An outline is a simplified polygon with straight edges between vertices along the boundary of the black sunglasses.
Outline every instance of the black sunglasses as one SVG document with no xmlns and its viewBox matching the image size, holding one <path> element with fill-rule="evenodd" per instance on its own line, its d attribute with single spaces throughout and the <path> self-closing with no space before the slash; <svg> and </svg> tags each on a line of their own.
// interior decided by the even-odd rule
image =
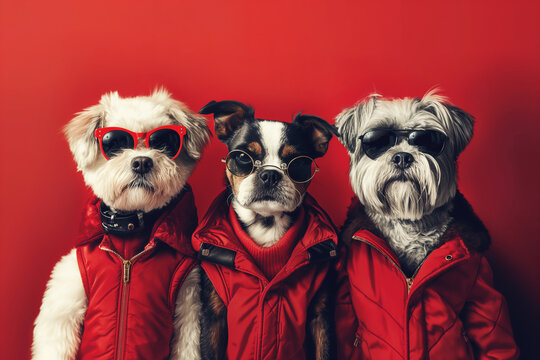
<svg viewBox="0 0 540 360">
<path fill-rule="evenodd" d="M 397 144 L 399 139 L 406 138 L 409 145 L 418 147 L 419 151 L 435 156 L 440 155 L 444 149 L 448 137 L 440 131 L 432 130 L 403 130 L 381 129 L 374 129 L 368 131 L 359 137 L 362 142 L 362 149 L 369 158 L 375 159 Z"/>
<path fill-rule="evenodd" d="M 248 153 L 241 150 L 234 150 L 229 152 L 226 158 L 221 160 L 226 164 L 228 170 L 235 176 L 244 177 L 248 176 L 260 167 L 274 167 L 285 172 L 292 181 L 298 183 L 304 183 L 312 179 L 319 168 L 313 159 L 307 156 L 299 156 L 292 159 L 288 164 L 282 162 L 280 166 L 272 165 L 263 165 L 260 160 L 254 160 Z"/>
</svg>

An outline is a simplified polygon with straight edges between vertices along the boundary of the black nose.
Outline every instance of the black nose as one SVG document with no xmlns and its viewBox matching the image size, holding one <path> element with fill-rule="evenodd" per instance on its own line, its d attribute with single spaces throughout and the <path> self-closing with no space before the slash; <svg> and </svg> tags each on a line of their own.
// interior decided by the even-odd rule
<svg viewBox="0 0 540 360">
<path fill-rule="evenodd" d="M 269 186 L 273 186 L 277 184 L 281 179 L 282 178 L 282 174 L 277 171 L 273 170 L 264 170 L 259 173 L 259 178 L 262 180 L 263 184 Z"/>
<path fill-rule="evenodd" d="M 148 172 L 152 169 L 153 165 L 153 162 L 151 158 L 147 157 L 140 156 L 132 159 L 131 165 L 133 171 L 142 175 Z"/>
<path fill-rule="evenodd" d="M 403 170 L 406 169 L 411 166 L 411 165 L 414 161 L 414 157 L 409 153 L 403 152 L 398 152 L 400 153 L 396 153 L 392 158 L 392 162 L 396 165 L 395 166 Z"/>
</svg>

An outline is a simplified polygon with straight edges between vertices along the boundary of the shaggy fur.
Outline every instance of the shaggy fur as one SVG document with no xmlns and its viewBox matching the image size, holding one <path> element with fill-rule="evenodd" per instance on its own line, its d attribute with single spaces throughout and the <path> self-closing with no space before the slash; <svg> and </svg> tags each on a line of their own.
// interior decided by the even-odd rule
<svg viewBox="0 0 540 360">
<path fill-rule="evenodd" d="M 200 267 L 197 266 L 190 271 L 177 295 L 174 319 L 174 326 L 175 330 L 171 346 L 171 360 L 196 359 L 200 359 L 200 316 L 201 312 L 200 289 Z"/>
<path fill-rule="evenodd" d="M 468 250 L 472 252 L 484 252 L 488 250 L 491 242 L 489 233 L 481 220 L 476 214 L 464 196 L 458 191 L 455 197 L 452 201 L 452 209 L 449 214 L 452 219 L 447 228 L 441 237 L 441 244 L 457 235 L 461 237 Z M 382 238 L 382 234 L 367 214 L 365 207 L 361 204 L 357 198 L 353 198 L 347 213 L 347 218 L 341 230 L 341 237 L 346 245 L 350 244 L 352 237 L 356 231 L 363 229 L 367 230 Z"/>
<path fill-rule="evenodd" d="M 387 240 L 391 248 L 395 251 L 406 274 L 410 275 L 418 268 L 429 253 L 440 245 L 442 236 L 451 221 L 452 202 L 457 190 L 456 159 L 472 138 L 473 130 L 473 118 L 462 110 L 443 102 L 447 100 L 431 91 L 422 98 L 384 99 L 375 94 L 353 107 L 345 110 L 336 117 L 336 125 L 340 134 L 340 140 L 346 147 L 350 156 L 350 179 L 352 187 L 381 236 Z M 442 153 L 436 156 L 422 152 L 415 146 L 410 145 L 403 139 L 374 160 L 363 154 L 360 137 L 370 129 L 384 129 L 404 130 L 423 129 L 436 130 L 446 135 L 447 139 Z M 391 159 L 398 153 L 406 153 L 414 159 L 410 167 L 403 169 L 396 166 Z"/>
<path fill-rule="evenodd" d="M 86 183 L 98 197 L 114 211 L 121 212 L 139 211 L 144 213 L 165 207 L 182 190 L 201 155 L 205 145 L 209 140 L 210 133 L 204 118 L 193 113 L 182 103 L 173 99 L 164 89 L 157 89 L 149 96 L 122 98 L 115 92 L 104 95 L 98 104 L 83 111 L 66 125 L 64 131 L 78 168 L 82 173 Z M 33 353 L 34 359 L 74 359 L 79 345 L 81 327 L 87 307 L 87 299 L 83 288 L 74 249 L 70 254 L 59 262 L 52 273 L 34 331 Z M 121 127 L 136 132 L 147 132 L 163 125 L 183 125 L 187 130 L 179 156 L 172 160 L 159 149 L 147 149 L 141 140 L 136 149 L 126 149 L 109 160 L 105 159 L 101 153 L 94 131 L 99 127 Z M 199 269 L 195 268 L 187 277 L 178 294 L 174 317 L 174 335 L 171 351 L 171 359 L 199 359 L 199 316 L 200 310 L 199 291 Z M 144 175 L 138 174 L 131 169 L 131 159 L 140 156 L 150 157 L 153 163 L 152 170 Z"/>
<path fill-rule="evenodd" d="M 103 95 L 98 105 L 86 109 L 66 125 L 64 131 L 74 157 L 87 185 L 92 188 L 95 194 L 113 209 L 126 211 L 141 210 L 145 212 L 164 207 L 183 187 L 194 168 L 210 135 L 205 119 L 193 113 L 182 103 L 171 98 L 165 90 L 159 88 L 152 95 L 129 98 L 121 98 L 116 91 Z M 163 125 L 183 125 L 187 130 L 180 155 L 174 161 L 157 149 L 147 149 L 141 141 L 136 149 L 127 149 L 109 160 L 103 158 L 94 135 L 94 129 L 106 127 L 121 127 L 136 132 L 146 132 Z M 154 164 L 153 170 L 142 178 L 146 186 L 133 186 L 141 180 L 141 176 L 131 170 L 131 160 L 139 155 L 151 158 Z"/>
<path fill-rule="evenodd" d="M 32 359 L 39 360 L 61 359 L 66 360 L 74 359 L 80 343 L 80 333 L 87 307 L 87 300 L 81 276 L 78 267 L 75 248 L 56 264 L 53 270 L 45 292 L 39 314 L 35 321 L 34 334 L 34 340 L 32 346 Z"/>
</svg>

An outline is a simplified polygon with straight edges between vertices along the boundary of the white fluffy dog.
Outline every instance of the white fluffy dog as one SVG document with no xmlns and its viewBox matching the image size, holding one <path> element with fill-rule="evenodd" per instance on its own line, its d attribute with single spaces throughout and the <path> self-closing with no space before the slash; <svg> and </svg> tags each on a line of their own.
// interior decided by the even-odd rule
<svg viewBox="0 0 540 360">
<path fill-rule="evenodd" d="M 122 98 L 115 92 L 104 95 L 98 104 L 83 111 L 68 124 L 64 130 L 79 171 L 83 174 L 85 181 L 102 203 L 107 205 L 106 211 L 101 210 L 101 216 L 109 215 L 107 226 L 120 231 L 123 225 L 131 232 L 135 227 L 134 223 L 116 225 L 115 219 L 133 215 L 140 220 L 138 225 L 142 229 L 148 214 L 160 214 L 186 192 L 191 193 L 186 182 L 200 157 L 210 135 L 205 119 L 189 110 L 184 104 L 175 100 L 163 89 L 158 89 L 149 96 Z M 52 273 L 35 326 L 32 349 L 33 359 L 74 359 L 79 349 L 89 303 L 79 268 L 77 250 L 73 250 L 58 262 Z M 174 312 L 174 326 L 170 352 L 171 359 L 199 359 L 199 268 L 194 266 L 189 272 L 177 294 Z M 106 128 L 126 129 L 134 135 L 127 138 L 125 131 L 115 138 L 108 134 L 100 134 L 98 130 Z M 168 131 L 151 135 L 154 129 L 163 129 L 169 127 Z M 149 237 L 152 226 L 139 233 Z M 124 261 L 124 280 L 129 259 Z M 127 271 L 134 271 L 129 262 Z M 156 220 L 157 216 L 150 218 Z"/>
</svg>

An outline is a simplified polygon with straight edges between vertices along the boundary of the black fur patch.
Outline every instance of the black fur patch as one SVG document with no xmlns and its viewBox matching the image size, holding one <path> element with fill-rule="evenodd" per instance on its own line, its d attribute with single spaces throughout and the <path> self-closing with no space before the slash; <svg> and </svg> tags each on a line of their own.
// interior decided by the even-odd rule
<svg viewBox="0 0 540 360">
<path fill-rule="evenodd" d="M 226 352 L 228 334 L 227 325 L 227 310 L 217 293 L 206 273 L 203 270 L 201 278 L 201 300 L 202 308 L 200 321 L 201 329 L 200 339 L 201 357 L 202 360 L 212 360 L 225 358 Z"/>
</svg>

